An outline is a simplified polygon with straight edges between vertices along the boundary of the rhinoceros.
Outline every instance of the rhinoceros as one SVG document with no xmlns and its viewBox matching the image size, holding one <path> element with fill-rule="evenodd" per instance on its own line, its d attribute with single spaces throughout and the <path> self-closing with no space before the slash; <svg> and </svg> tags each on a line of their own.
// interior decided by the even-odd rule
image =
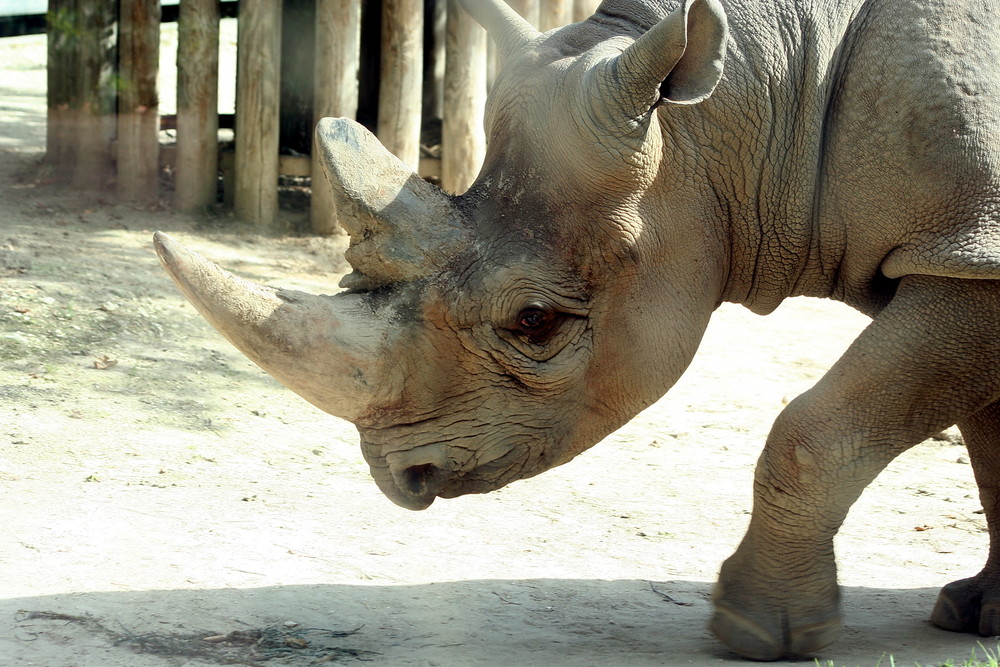
<svg viewBox="0 0 1000 667">
<path fill-rule="evenodd" d="M 332 297 L 248 284 L 158 234 L 155 245 L 169 273 L 202 314 L 247 356 L 308 401 L 355 424 L 375 481 L 390 499 L 408 509 L 425 509 L 435 498 L 487 492 L 567 462 L 661 397 L 685 370 L 716 307 L 730 301 L 765 315 L 787 297 L 805 295 L 838 299 L 872 317 L 871 324 L 819 382 L 780 412 L 755 470 L 753 515 L 743 542 L 721 568 L 710 629 L 735 652 L 757 660 L 812 653 L 834 642 L 841 622 L 833 537 L 858 495 L 895 455 L 956 422 L 963 432 L 993 539 L 989 560 L 979 575 L 944 586 L 932 615 L 933 623 L 950 630 L 1000 634 L 1000 241 L 1000 7 L 987 0 L 607 0 L 586 20 L 541 35 L 499 0 L 465 0 L 464 5 L 496 41 L 503 63 L 490 94 L 484 123 L 490 141 L 480 176 L 466 193 L 453 197 L 422 180 L 351 119 L 325 119 L 317 127 L 317 142 L 350 244 L 345 254 L 353 269 Z"/>
</svg>

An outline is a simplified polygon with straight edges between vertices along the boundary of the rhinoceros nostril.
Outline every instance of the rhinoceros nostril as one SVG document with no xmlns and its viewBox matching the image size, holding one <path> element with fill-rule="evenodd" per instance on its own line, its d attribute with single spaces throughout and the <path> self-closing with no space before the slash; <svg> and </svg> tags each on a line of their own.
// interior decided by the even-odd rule
<svg viewBox="0 0 1000 667">
<path fill-rule="evenodd" d="M 442 444 L 431 444 L 404 451 L 391 452 L 385 455 L 385 460 L 391 474 L 396 492 L 404 495 L 411 499 L 422 499 L 433 498 L 441 488 L 447 484 L 450 476 L 447 446 Z"/>
<path fill-rule="evenodd" d="M 434 491 L 435 479 L 439 477 L 439 469 L 432 464 L 426 464 L 411 466 L 403 471 L 404 490 L 409 493 L 416 496 L 428 495 Z"/>
</svg>

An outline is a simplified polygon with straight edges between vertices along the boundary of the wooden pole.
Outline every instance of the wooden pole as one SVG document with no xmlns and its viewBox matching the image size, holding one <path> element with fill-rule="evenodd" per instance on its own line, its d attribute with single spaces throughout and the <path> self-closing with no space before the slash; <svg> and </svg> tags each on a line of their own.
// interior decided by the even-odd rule
<svg viewBox="0 0 1000 667">
<path fill-rule="evenodd" d="M 77 3 L 78 26 L 80 31 L 78 81 L 79 85 L 77 101 L 79 111 L 74 129 L 78 145 L 72 183 L 77 187 L 89 189 L 102 189 L 107 187 L 113 178 L 113 142 L 115 130 L 116 89 L 115 82 L 117 60 L 116 55 L 116 40 L 117 4 L 115 0 L 81 1 Z"/>
<path fill-rule="evenodd" d="M 361 19 L 361 2 L 357 0 L 317 0 L 316 13 L 315 78 L 314 124 L 324 117 L 356 117 L 359 97 L 358 75 L 360 59 Z M 340 230 L 331 191 L 325 179 L 320 162 L 320 152 L 314 144 L 312 151 L 311 184 L 311 224 L 314 231 L 321 234 L 334 234 Z"/>
<path fill-rule="evenodd" d="M 509 5 L 531 24 L 537 28 L 540 22 L 540 9 L 539 0 L 510 0 Z"/>
<path fill-rule="evenodd" d="M 279 151 L 281 3 L 274 0 L 242 0 L 239 12 L 237 68 L 234 212 L 238 219 L 263 228 L 274 228 L 278 219 L 278 169 Z"/>
<path fill-rule="evenodd" d="M 423 117 L 427 119 L 436 119 L 443 118 L 444 100 L 444 83 L 446 60 L 447 0 L 425 0 L 425 47 L 423 97 Z"/>
<path fill-rule="evenodd" d="M 585 20 L 593 14 L 599 4 L 599 0 L 574 0 L 573 7 L 573 21 L 577 22 Z"/>
<path fill-rule="evenodd" d="M 159 187 L 159 126 L 158 99 L 156 82 L 159 59 L 160 0 L 120 0 L 119 11 L 117 150 L 117 189 L 119 198 L 124 201 L 153 205 L 158 201 Z"/>
<path fill-rule="evenodd" d="M 71 180 L 76 157 L 77 146 L 74 123 L 77 111 L 73 108 L 77 101 L 77 72 L 79 68 L 79 36 L 76 27 L 76 0 L 49 0 L 47 33 L 47 116 L 46 161 L 52 171 L 53 179 L 64 184 Z"/>
<path fill-rule="evenodd" d="M 73 179 L 74 186 L 89 189 L 103 189 L 109 185 L 113 177 L 113 143 L 115 131 L 116 88 L 115 83 L 117 61 L 116 44 L 117 0 L 80 0 L 77 4 L 80 31 L 79 110 L 78 121 L 74 130 L 77 134 L 78 148 Z"/>
<path fill-rule="evenodd" d="M 117 0 L 50 0 L 48 34 L 49 61 L 47 66 L 48 98 L 47 162 L 52 166 L 54 179 L 82 188 L 97 189 L 106 188 L 113 176 L 112 143 L 115 131 L 115 112 L 116 38 Z"/>
<path fill-rule="evenodd" d="M 315 105 L 314 88 L 316 56 L 315 40 L 316 16 L 316 0 L 281 0 L 282 10 L 281 28 L 280 85 L 280 130 L 279 143 L 282 151 L 306 155 L 310 152 L 313 130 L 313 118 Z"/>
<path fill-rule="evenodd" d="M 385 147 L 416 171 L 419 167 L 422 97 L 421 92 L 423 56 L 423 0 L 383 0 L 381 81 L 379 94 L 378 137 Z"/>
<path fill-rule="evenodd" d="M 487 67 L 487 37 L 485 31 L 462 9 L 456 0 L 448 0 L 446 55 L 447 62 L 445 78 L 442 148 L 442 186 L 446 191 L 458 194 L 468 189 L 478 174 L 485 153 L 486 143 L 482 122 L 485 107 Z"/>
<path fill-rule="evenodd" d="M 566 25 L 569 21 L 571 6 L 573 0 L 541 0 L 540 19 L 540 24 L 539 28 L 543 32 Z"/>
<path fill-rule="evenodd" d="M 175 192 L 175 207 L 182 212 L 195 213 L 203 211 L 216 201 L 218 184 L 218 111 L 219 67 L 219 24 L 220 16 L 218 0 L 182 0 L 178 19 L 177 94 L 177 166 Z"/>
</svg>

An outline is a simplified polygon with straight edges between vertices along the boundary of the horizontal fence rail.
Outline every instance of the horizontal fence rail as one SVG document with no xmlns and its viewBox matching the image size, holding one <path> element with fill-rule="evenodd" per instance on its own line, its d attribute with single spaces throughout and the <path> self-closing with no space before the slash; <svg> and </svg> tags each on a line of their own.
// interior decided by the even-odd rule
<svg viewBox="0 0 1000 667">
<path fill-rule="evenodd" d="M 310 224 L 317 234 L 337 233 L 336 213 L 312 149 L 312 130 L 320 117 L 351 117 L 368 126 L 392 152 L 426 178 L 437 180 L 448 192 L 464 192 L 478 173 L 485 151 L 482 118 L 489 77 L 497 65 L 485 32 L 451 0 L 184 0 L 161 7 L 159 0 L 49 0 L 45 24 L 48 37 L 48 106 L 47 159 L 55 179 L 80 188 L 113 188 L 123 202 L 154 203 L 161 199 L 159 172 L 167 162 L 174 177 L 173 204 L 182 211 L 196 212 L 216 204 L 220 174 L 237 218 L 262 230 L 283 231 L 278 208 L 279 179 L 284 175 L 312 179 Z M 156 86 L 161 21 L 178 21 L 176 117 L 161 117 Z M 509 0 L 511 5 L 538 28 L 549 29 L 590 16 L 598 0 Z M 236 111 L 233 117 L 218 113 L 220 18 L 238 17 Z M 235 152 L 229 153 L 219 140 L 219 127 L 235 128 Z M 161 145 L 161 128 L 173 128 L 177 145 Z"/>
</svg>

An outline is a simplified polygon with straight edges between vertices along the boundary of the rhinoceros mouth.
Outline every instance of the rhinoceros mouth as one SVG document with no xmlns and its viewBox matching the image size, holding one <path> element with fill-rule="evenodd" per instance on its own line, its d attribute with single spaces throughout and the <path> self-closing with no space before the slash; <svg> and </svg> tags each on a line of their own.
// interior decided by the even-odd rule
<svg viewBox="0 0 1000 667">
<path fill-rule="evenodd" d="M 449 499 L 472 494 L 483 494 L 493 491 L 506 485 L 506 483 L 492 483 L 481 480 L 463 478 L 463 479 L 454 480 L 454 482 L 443 487 L 437 494 L 439 498 Z"/>
<path fill-rule="evenodd" d="M 490 451 L 497 453 L 493 458 L 483 454 L 488 450 L 482 443 L 476 448 L 470 443 L 456 451 L 453 441 L 431 443 L 385 453 L 362 434 L 362 451 L 368 463 L 372 477 L 382 492 L 397 505 L 412 510 L 427 509 L 437 497 L 449 499 L 471 494 L 484 494 L 501 488 L 514 481 L 535 475 L 550 467 L 544 443 L 534 442 L 528 443 L 520 439 L 511 439 L 501 445 L 494 444 Z M 469 456 L 469 452 L 479 452 L 479 458 Z M 466 459 L 457 458 L 461 453 Z"/>
</svg>

